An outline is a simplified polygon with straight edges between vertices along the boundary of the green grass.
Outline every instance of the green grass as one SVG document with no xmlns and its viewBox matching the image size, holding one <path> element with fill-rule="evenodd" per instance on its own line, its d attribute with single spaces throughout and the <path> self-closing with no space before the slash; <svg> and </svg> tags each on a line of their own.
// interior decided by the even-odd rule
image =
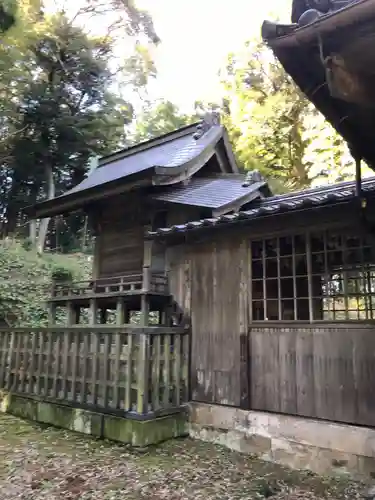
<svg viewBox="0 0 375 500">
<path fill-rule="evenodd" d="M 0 415 L 0 498 L 37 500 L 46 499 L 115 499 L 138 500 L 180 499 L 233 500 L 271 498 L 275 500 L 318 499 L 358 499 L 364 485 L 344 479 L 323 478 L 308 472 L 298 472 L 225 449 L 214 445 L 188 439 L 171 441 L 142 453 L 126 447 L 49 427 L 41 426 L 6 415 Z"/>
<path fill-rule="evenodd" d="M 52 283 L 51 278 L 54 271 L 63 269 L 71 273 L 76 280 L 87 279 L 91 273 L 92 262 L 89 256 L 82 254 L 75 254 L 67 255 L 46 253 L 39 256 L 35 250 L 26 250 L 20 242 L 5 241 L 0 241 L 0 318 L 3 324 L 19 326 L 27 325 L 40 326 L 46 324 L 47 316 L 45 301 L 50 293 L 50 288 Z"/>
</svg>

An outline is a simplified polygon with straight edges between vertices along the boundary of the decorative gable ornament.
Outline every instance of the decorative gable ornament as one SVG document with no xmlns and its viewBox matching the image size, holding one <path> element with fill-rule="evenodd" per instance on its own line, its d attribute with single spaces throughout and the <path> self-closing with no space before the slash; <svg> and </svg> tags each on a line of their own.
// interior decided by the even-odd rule
<svg viewBox="0 0 375 500">
<path fill-rule="evenodd" d="M 217 112 L 210 112 L 212 113 L 207 113 L 204 117 L 201 123 L 197 125 L 196 129 L 197 129 L 193 136 L 194 140 L 199 140 L 211 127 L 216 126 L 220 126 L 220 114 Z"/>
<path fill-rule="evenodd" d="M 253 184 L 259 182 L 263 182 L 264 180 L 264 178 L 261 173 L 257 170 L 252 170 L 247 173 L 246 176 L 245 180 L 242 185 L 244 187 L 248 187 Z"/>
</svg>

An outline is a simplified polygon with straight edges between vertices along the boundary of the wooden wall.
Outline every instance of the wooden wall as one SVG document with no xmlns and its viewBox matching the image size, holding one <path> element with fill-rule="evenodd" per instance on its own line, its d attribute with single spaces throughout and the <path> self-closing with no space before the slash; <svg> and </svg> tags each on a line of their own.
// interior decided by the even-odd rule
<svg viewBox="0 0 375 500">
<path fill-rule="evenodd" d="M 352 323 L 264 322 L 252 322 L 250 309 L 251 295 L 251 284 L 250 239 L 247 234 L 215 235 L 210 241 L 192 243 L 168 248 L 170 282 L 174 298 L 191 318 L 192 328 L 191 351 L 191 400 L 317 418 L 363 425 L 375 425 L 375 324 Z"/>
<path fill-rule="evenodd" d="M 251 357 L 249 365 L 250 407 L 254 409 L 277 412 L 369 426 L 375 426 L 375 325 L 346 324 L 297 325 L 292 323 L 288 325 L 257 326 L 253 325 L 250 331 L 249 342 Z"/>
<path fill-rule="evenodd" d="M 247 349 L 246 344 L 248 324 L 248 291 L 249 281 L 247 260 L 248 256 L 247 243 L 243 241 L 220 239 L 214 242 L 198 245 L 173 247 L 168 250 L 169 271 L 171 288 L 175 299 L 191 317 L 192 327 L 191 366 L 191 388 L 193 400 L 212 402 L 242 407 L 248 397 L 246 384 L 241 380 L 240 360 L 245 361 Z"/>
<path fill-rule="evenodd" d="M 144 249 L 144 226 L 147 221 L 147 215 L 142 208 L 139 196 L 128 194 L 125 196 L 114 198 L 107 205 L 103 206 L 99 219 L 100 226 L 95 255 L 95 260 L 94 267 L 96 270 L 95 277 L 118 276 L 125 274 L 136 274 L 142 272 Z"/>
<path fill-rule="evenodd" d="M 96 242 L 93 271 L 94 278 L 110 276 L 118 276 L 128 274 L 138 274 L 142 272 L 144 253 L 144 238 L 146 230 L 151 228 L 153 218 L 157 211 L 166 212 L 165 225 L 182 224 L 190 220 L 198 220 L 201 215 L 200 209 L 196 207 L 185 207 L 177 205 L 159 206 L 149 206 L 140 192 L 136 193 L 129 193 L 109 199 L 106 204 L 101 206 L 96 217 L 98 225 L 98 234 Z M 155 254 L 152 263 L 155 271 L 161 272 L 164 264 L 163 253 L 166 247 L 154 241 L 152 249 Z"/>
</svg>

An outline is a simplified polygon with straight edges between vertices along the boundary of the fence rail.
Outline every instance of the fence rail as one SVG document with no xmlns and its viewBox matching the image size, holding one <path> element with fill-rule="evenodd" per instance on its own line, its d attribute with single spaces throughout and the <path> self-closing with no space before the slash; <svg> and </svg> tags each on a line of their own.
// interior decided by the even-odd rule
<svg viewBox="0 0 375 500">
<path fill-rule="evenodd" d="M 152 327 L 87 327 L 27 329 L 0 329 L 0 388 L 20 394 L 58 401 L 99 410 L 133 412 L 141 415 L 153 413 L 173 411 L 188 400 L 188 370 L 189 332 L 182 328 Z"/>
<path fill-rule="evenodd" d="M 168 280 L 167 276 L 161 273 L 155 273 L 146 268 L 142 274 L 135 274 L 119 276 L 99 278 L 95 280 L 91 280 L 76 282 L 69 282 L 55 283 L 52 289 L 52 300 L 63 300 L 69 298 L 89 297 L 96 295 L 113 295 L 133 293 L 145 291 L 150 292 L 168 294 Z"/>
</svg>

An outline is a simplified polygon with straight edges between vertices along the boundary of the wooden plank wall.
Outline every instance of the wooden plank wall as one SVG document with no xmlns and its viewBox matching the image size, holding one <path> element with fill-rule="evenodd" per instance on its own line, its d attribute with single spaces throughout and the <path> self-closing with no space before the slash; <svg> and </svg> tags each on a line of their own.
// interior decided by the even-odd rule
<svg viewBox="0 0 375 500">
<path fill-rule="evenodd" d="M 169 279 L 169 288 L 174 299 L 189 318 L 191 314 L 191 266 L 188 247 L 182 245 L 173 247 L 167 249 L 167 268 Z"/>
<path fill-rule="evenodd" d="M 98 248 L 96 254 L 96 258 L 100 261 L 94 266 L 97 270 L 96 277 L 117 276 L 125 274 L 138 273 L 142 272 L 144 249 L 144 231 L 145 219 L 139 197 L 127 193 L 126 199 L 123 197 L 114 198 L 111 203 L 104 207 L 100 219 L 101 230 L 97 242 Z"/>
<path fill-rule="evenodd" d="M 251 409 L 270 411 L 370 426 L 375 426 L 375 327 L 370 325 L 329 325 L 324 325 L 252 326 L 250 333 L 250 342 L 251 362 L 249 366 L 251 386 Z"/>
<path fill-rule="evenodd" d="M 375 426 L 375 325 L 355 323 L 321 323 L 251 322 L 251 256 L 249 239 L 234 234 L 221 238 L 217 235 L 209 241 L 169 248 L 168 253 L 171 289 L 175 299 L 191 315 L 192 329 L 191 354 L 191 400 L 323 419 L 340 422 L 371 426 Z"/>
<path fill-rule="evenodd" d="M 191 315 L 192 331 L 191 362 L 191 391 L 193 400 L 211 402 L 242 407 L 248 400 L 247 341 L 248 319 L 248 285 L 249 281 L 247 261 L 248 255 L 247 242 L 220 240 L 200 245 L 174 247 L 168 250 L 170 285 L 174 298 L 184 309 L 186 313 Z"/>
</svg>

